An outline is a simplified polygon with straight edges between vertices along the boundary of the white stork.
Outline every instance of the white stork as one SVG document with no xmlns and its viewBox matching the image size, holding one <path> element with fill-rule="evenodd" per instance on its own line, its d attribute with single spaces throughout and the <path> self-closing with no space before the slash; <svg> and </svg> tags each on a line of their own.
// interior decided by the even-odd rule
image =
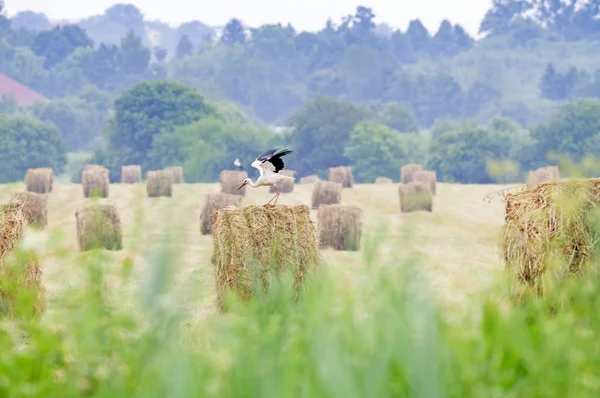
<svg viewBox="0 0 600 398">
<path fill-rule="evenodd" d="M 251 165 L 259 170 L 260 175 L 254 183 L 250 178 L 246 178 L 237 190 L 239 191 L 242 187 L 248 185 L 254 188 L 262 186 L 273 186 L 277 193 L 267 204 L 268 206 L 274 198 L 276 202 L 270 206 L 274 207 L 280 194 L 279 188 L 277 188 L 276 184 L 285 180 L 295 180 L 295 178 L 286 176 L 278 173 L 284 168 L 284 164 L 282 157 L 293 152 L 293 151 L 286 149 L 278 152 L 278 148 L 267 150 L 254 161 Z"/>
<path fill-rule="evenodd" d="M 240 158 L 236 158 L 233 163 L 235 167 L 239 170 L 243 170 L 242 164 L 241 163 L 239 159 Z"/>
</svg>

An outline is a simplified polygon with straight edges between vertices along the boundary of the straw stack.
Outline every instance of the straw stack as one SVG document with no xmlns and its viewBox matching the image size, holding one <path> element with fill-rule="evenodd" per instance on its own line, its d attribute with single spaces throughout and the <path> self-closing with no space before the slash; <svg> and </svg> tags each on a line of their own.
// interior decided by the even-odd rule
<svg viewBox="0 0 600 398">
<path fill-rule="evenodd" d="M 432 193 L 427 184 L 419 181 L 413 181 L 407 184 L 400 184 L 399 188 L 400 206 L 401 212 L 405 213 L 417 211 L 432 211 L 433 200 Z"/>
<path fill-rule="evenodd" d="M 50 168 L 38 168 L 34 169 L 28 169 L 25 176 L 26 191 L 38 193 L 42 194 L 51 192 L 53 187 L 53 170 Z"/>
<path fill-rule="evenodd" d="M 11 202 L 15 202 L 21 205 L 22 207 L 28 223 L 43 229 L 47 226 L 48 220 L 47 200 L 48 198 L 47 194 L 41 194 L 25 191 L 27 192 L 17 192 L 12 194 Z"/>
<path fill-rule="evenodd" d="M 352 188 L 354 183 L 352 171 L 352 167 L 339 166 L 341 167 L 337 167 L 329 168 L 329 181 L 338 183 L 342 184 L 342 188 Z"/>
<path fill-rule="evenodd" d="M 122 250 L 122 231 L 120 217 L 117 209 L 114 205 L 102 204 L 92 204 L 77 209 L 75 213 L 77 235 L 80 251 L 84 251 L 102 248 L 109 250 Z"/>
<path fill-rule="evenodd" d="M 319 181 L 314 184 L 312 191 L 312 208 L 317 209 L 320 205 L 327 204 L 338 204 L 341 202 L 342 190 L 342 184 L 334 182 Z"/>
<path fill-rule="evenodd" d="M 342 205 L 321 205 L 318 210 L 318 231 L 320 246 L 322 248 L 332 247 L 335 250 L 344 250 L 355 251 L 360 249 L 360 243 L 362 223 L 362 211 L 358 206 Z"/>
<path fill-rule="evenodd" d="M 206 195 L 206 199 L 200 216 L 200 230 L 201 234 L 206 235 L 210 234 L 212 231 L 212 227 L 217 210 L 231 206 L 240 207 L 243 199 L 241 196 L 237 195 L 222 193 L 211 193 Z"/>
<path fill-rule="evenodd" d="M 147 179 L 146 185 L 147 197 L 158 197 L 162 196 L 171 197 L 172 195 L 172 186 L 173 182 L 171 174 L 169 172 L 162 170 L 157 170 L 155 171 L 148 171 L 146 181 Z"/>
<path fill-rule="evenodd" d="M 183 184 L 184 182 L 184 172 L 182 167 L 178 166 L 172 166 L 174 167 L 169 167 L 165 168 L 165 172 L 166 170 L 170 174 L 172 178 L 173 184 Z"/>
<path fill-rule="evenodd" d="M 238 191 L 236 191 L 237 189 L 248 176 L 247 171 L 233 170 L 223 170 L 220 174 L 221 192 L 224 193 L 234 194 L 238 195 L 245 196 L 246 191 L 246 187 L 244 187 Z"/>
<path fill-rule="evenodd" d="M 403 184 L 407 184 L 413 181 L 413 177 L 416 172 L 422 171 L 422 166 L 419 164 L 408 164 L 406 165 L 401 167 L 400 174 L 400 183 Z"/>
<path fill-rule="evenodd" d="M 97 196 L 105 198 L 109 197 L 109 188 L 110 184 L 109 177 L 109 170 L 103 166 L 97 165 L 86 165 L 82 174 L 82 184 L 84 197 L 88 198 L 91 196 Z"/>
<path fill-rule="evenodd" d="M 121 173 L 121 182 L 125 184 L 135 184 L 141 182 L 142 176 L 141 166 L 137 165 L 128 165 L 122 166 Z"/>
<path fill-rule="evenodd" d="M 425 170 L 421 171 L 415 172 L 412 176 L 413 181 L 419 181 L 424 183 L 428 185 L 433 195 L 437 194 L 436 193 L 436 185 L 437 179 L 435 171 L 426 171 Z"/>
</svg>

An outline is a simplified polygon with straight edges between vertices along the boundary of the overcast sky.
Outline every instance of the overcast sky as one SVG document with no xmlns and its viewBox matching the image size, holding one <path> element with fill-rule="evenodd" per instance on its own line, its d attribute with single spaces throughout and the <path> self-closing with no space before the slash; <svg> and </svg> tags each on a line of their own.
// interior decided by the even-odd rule
<svg viewBox="0 0 600 398">
<path fill-rule="evenodd" d="M 376 16 L 376 23 L 384 22 L 395 28 L 405 29 L 411 19 L 420 18 L 429 30 L 436 31 L 441 20 L 445 18 L 454 23 L 459 23 L 472 34 L 476 35 L 480 21 L 491 4 L 491 0 L 315 0 L 168 0 L 128 0 L 4 0 L 9 17 L 22 10 L 32 10 L 45 13 L 52 19 L 76 19 L 103 13 L 106 8 L 118 3 L 133 3 L 145 14 L 147 19 L 159 19 L 172 25 L 192 20 L 199 20 L 213 26 L 223 25 L 234 16 L 241 19 L 244 24 L 255 27 L 266 23 L 290 23 L 298 30 L 307 30 L 312 31 L 322 29 L 328 17 L 337 23 L 343 15 L 351 14 L 360 5 L 372 8 Z"/>
</svg>

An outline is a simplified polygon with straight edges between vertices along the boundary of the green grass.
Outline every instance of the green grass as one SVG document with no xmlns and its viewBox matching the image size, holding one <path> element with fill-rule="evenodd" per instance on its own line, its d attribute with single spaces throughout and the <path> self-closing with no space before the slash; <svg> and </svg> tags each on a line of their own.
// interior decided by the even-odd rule
<svg viewBox="0 0 600 398">
<path fill-rule="evenodd" d="M 399 214 L 396 186 L 363 185 L 343 192 L 343 202 L 360 205 L 366 212 L 361 252 L 324 252 L 325 263 L 312 275 L 302 299 L 295 301 L 285 282 L 273 284 L 273 290 L 248 303 L 234 301 L 229 314 L 221 315 L 214 310 L 214 280 L 209 262 L 211 240 L 200 235 L 197 215 L 204 193 L 218 189 L 213 185 L 176 185 L 173 198 L 144 198 L 144 186 L 111 186 L 111 200 L 121 208 L 124 231 L 124 251 L 76 252 L 73 209 L 84 201 L 80 186 L 58 185 L 50 200 L 50 226 L 45 232 L 29 231 L 22 250 L 36 250 L 43 256 L 44 282 L 48 289 L 48 311 L 41 320 L 7 319 L 0 327 L 0 396 L 15 397 L 405 397 L 596 397 L 600 388 L 600 285 L 597 279 L 565 281 L 559 296 L 515 304 L 507 298 L 505 276 L 495 251 L 498 228 L 502 223 L 502 203 L 486 204 L 482 195 L 498 188 L 439 184 L 433 213 Z M 282 195 L 281 204 L 297 204 L 309 199 L 310 187 L 297 186 L 293 195 Z M 245 199 L 245 204 L 266 202 L 270 194 L 254 190 Z M 0 200 L 4 198 L 12 186 L 0 190 Z"/>
</svg>

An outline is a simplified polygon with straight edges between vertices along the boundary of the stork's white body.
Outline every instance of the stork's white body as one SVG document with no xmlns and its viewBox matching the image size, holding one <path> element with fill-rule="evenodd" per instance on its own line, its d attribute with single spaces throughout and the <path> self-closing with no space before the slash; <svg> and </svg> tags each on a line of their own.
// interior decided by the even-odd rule
<svg viewBox="0 0 600 398">
<path fill-rule="evenodd" d="M 262 186 L 273 186 L 277 193 L 267 204 L 268 204 L 275 199 L 275 204 L 271 205 L 274 207 L 280 194 L 279 190 L 277 187 L 277 183 L 287 180 L 295 181 L 295 178 L 283 175 L 278 173 L 284 166 L 284 164 L 280 157 L 292 152 L 292 151 L 285 150 L 279 153 L 275 153 L 278 149 L 270 149 L 251 163 L 251 166 L 257 169 L 260 174 L 254 183 L 250 178 L 246 178 L 237 190 L 248 184 L 251 188 L 256 188 Z"/>
</svg>

